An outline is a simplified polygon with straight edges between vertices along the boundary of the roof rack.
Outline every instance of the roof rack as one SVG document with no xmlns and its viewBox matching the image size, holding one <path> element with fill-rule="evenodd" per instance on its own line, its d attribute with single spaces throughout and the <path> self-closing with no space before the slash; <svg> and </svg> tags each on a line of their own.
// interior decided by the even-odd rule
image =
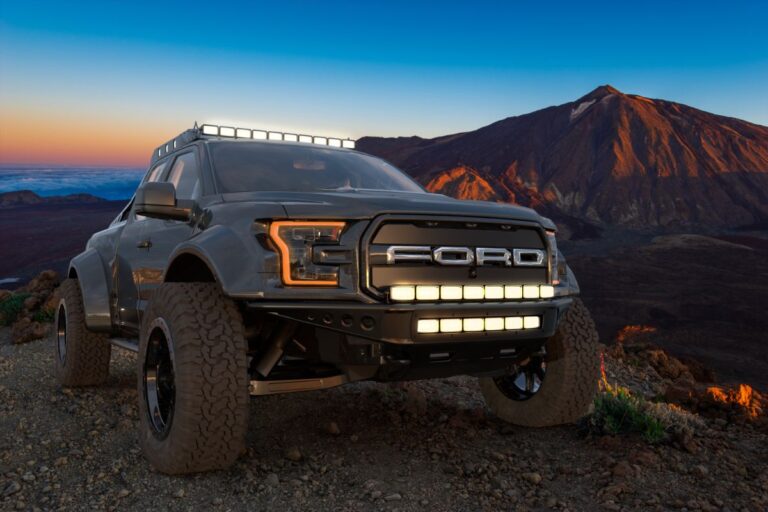
<svg viewBox="0 0 768 512">
<path fill-rule="evenodd" d="M 157 148 L 152 156 L 152 162 L 197 139 L 214 138 L 227 138 L 297 142 L 322 145 L 332 147 L 351 149 L 355 148 L 355 140 L 290 133 L 276 131 L 223 126 L 205 123 L 199 126 L 196 122 L 194 127 L 185 131 Z"/>
</svg>

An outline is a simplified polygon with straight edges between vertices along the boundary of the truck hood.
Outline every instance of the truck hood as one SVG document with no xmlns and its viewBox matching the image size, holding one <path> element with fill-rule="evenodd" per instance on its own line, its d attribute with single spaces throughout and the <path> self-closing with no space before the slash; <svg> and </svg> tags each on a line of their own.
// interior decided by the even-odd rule
<svg viewBox="0 0 768 512">
<path fill-rule="evenodd" d="M 359 190 L 352 189 L 344 191 L 320 192 L 262 192 L 232 193 L 221 195 L 224 202 L 242 202 L 273 203 L 281 205 L 289 218 L 305 219 L 310 218 L 337 219 L 369 219 L 381 214 L 413 214 L 500 218 L 534 222 L 544 222 L 543 218 L 530 208 L 507 204 L 478 201 L 458 200 L 439 194 Z"/>
</svg>

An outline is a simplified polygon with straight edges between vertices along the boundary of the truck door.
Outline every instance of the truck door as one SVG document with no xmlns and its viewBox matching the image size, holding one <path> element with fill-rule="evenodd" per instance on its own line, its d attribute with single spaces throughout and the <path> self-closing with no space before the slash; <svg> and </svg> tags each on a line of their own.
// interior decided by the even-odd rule
<svg viewBox="0 0 768 512">
<path fill-rule="evenodd" d="M 187 221 L 158 219 L 147 219 L 141 233 L 140 239 L 137 244 L 143 251 L 140 256 L 140 278 L 137 282 L 138 294 L 137 306 L 139 321 L 153 293 L 162 282 L 163 276 L 171 255 L 178 245 L 192 236 L 194 228 Z M 176 190 L 176 199 L 198 199 L 200 195 L 201 184 L 198 161 L 194 148 L 176 156 L 168 172 L 163 180 L 172 183 Z"/>
<path fill-rule="evenodd" d="M 137 304 L 139 299 L 138 286 L 142 276 L 142 267 L 141 262 L 147 249 L 141 244 L 145 237 L 144 233 L 149 219 L 135 214 L 135 204 L 132 204 L 125 218 L 125 225 L 116 244 L 115 256 L 112 269 L 113 288 L 113 298 L 119 324 L 122 328 L 138 331 L 139 321 Z M 142 183 L 158 181 L 162 179 L 171 159 L 166 159 L 155 164 L 150 170 Z"/>
</svg>

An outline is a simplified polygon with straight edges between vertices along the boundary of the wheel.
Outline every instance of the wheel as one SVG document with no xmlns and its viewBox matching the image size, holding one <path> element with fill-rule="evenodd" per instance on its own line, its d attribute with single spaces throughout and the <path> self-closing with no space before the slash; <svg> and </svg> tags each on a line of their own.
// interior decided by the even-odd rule
<svg viewBox="0 0 768 512">
<path fill-rule="evenodd" d="M 140 415 L 140 442 L 145 456 L 156 469 L 166 474 L 180 474 L 222 469 L 230 466 L 245 449 L 249 400 L 246 352 L 247 348 L 241 316 L 235 304 L 224 296 L 216 283 L 164 283 L 156 290 L 142 319 L 138 359 L 138 391 Z"/>
<path fill-rule="evenodd" d="M 59 288 L 60 298 L 55 317 L 55 335 L 56 347 L 55 364 L 57 377 L 60 384 L 65 387 L 93 386 L 102 384 L 108 379 L 111 350 L 107 335 L 90 331 L 86 326 L 82 297 L 78 281 L 74 279 L 65 279 Z"/>
<path fill-rule="evenodd" d="M 533 356 L 523 365 L 500 377 L 479 379 L 482 393 L 490 409 L 500 418 L 512 424 L 531 427 L 543 427 L 575 422 L 587 413 L 597 390 L 600 364 L 599 360 L 598 337 L 594 324 L 588 311 L 580 299 L 575 299 L 562 320 L 556 334 L 546 342 L 543 354 Z"/>
</svg>

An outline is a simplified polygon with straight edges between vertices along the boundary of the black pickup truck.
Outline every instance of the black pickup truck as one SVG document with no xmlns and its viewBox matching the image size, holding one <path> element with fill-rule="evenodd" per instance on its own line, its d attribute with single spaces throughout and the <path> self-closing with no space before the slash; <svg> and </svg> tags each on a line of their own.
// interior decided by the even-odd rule
<svg viewBox="0 0 768 512">
<path fill-rule="evenodd" d="M 387 381 L 475 375 L 490 409 L 505 421 L 524 426 L 545 426 L 575 421 L 587 411 L 596 390 L 599 368 L 597 337 L 592 320 L 577 296 L 578 283 L 557 248 L 555 224 L 530 209 L 511 205 L 457 200 L 427 192 L 402 172 L 382 160 L 354 150 L 354 141 L 209 125 L 195 126 L 154 150 L 149 169 L 130 203 L 106 229 L 93 235 L 82 253 L 72 260 L 56 314 L 57 376 L 63 386 L 94 386 L 107 380 L 112 345 L 136 351 L 141 443 L 147 459 L 161 472 L 179 474 L 229 467 L 244 450 L 250 396 L 316 390 L 361 380 Z"/>
</svg>

